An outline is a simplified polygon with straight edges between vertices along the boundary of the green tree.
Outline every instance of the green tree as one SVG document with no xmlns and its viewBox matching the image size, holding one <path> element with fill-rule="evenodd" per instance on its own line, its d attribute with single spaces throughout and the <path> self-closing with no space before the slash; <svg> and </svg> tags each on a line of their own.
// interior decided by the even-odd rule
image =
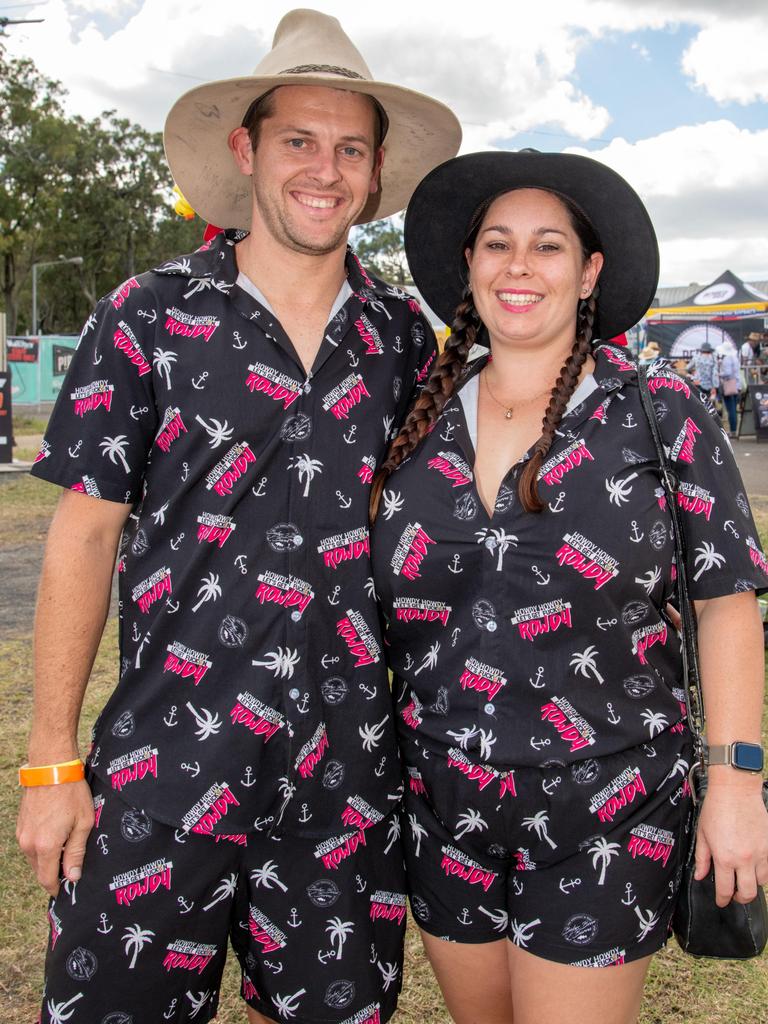
<svg viewBox="0 0 768 1024">
<path fill-rule="evenodd" d="M 373 221 L 356 229 L 352 242 L 363 265 L 371 269 L 386 282 L 402 287 L 413 284 L 405 255 L 402 226 L 393 219 Z"/>
</svg>

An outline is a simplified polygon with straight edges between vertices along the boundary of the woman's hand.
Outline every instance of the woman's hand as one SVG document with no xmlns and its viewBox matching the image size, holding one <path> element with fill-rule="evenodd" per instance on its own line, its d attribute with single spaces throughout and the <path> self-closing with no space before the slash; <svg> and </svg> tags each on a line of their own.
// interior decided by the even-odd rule
<svg viewBox="0 0 768 1024">
<path fill-rule="evenodd" d="M 733 778 L 734 768 L 709 768 L 709 787 L 703 803 L 696 840 L 695 879 L 705 878 L 714 860 L 716 899 L 717 906 L 726 906 L 732 899 L 745 904 L 756 897 L 758 885 L 768 884 L 768 813 L 763 802 L 759 777 Z M 730 772 L 732 777 L 722 778 L 722 772 Z"/>
</svg>

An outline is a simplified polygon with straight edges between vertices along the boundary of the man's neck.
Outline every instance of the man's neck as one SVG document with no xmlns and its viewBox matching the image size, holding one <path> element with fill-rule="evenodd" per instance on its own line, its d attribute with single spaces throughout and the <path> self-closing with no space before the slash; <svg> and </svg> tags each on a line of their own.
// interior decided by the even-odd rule
<svg viewBox="0 0 768 1024">
<path fill-rule="evenodd" d="M 257 229 L 236 245 L 237 267 L 260 289 L 278 315 L 287 308 L 329 313 L 333 303 L 345 278 L 345 246 L 324 255 L 312 255 L 293 251 L 278 243 L 267 233 Z"/>
</svg>

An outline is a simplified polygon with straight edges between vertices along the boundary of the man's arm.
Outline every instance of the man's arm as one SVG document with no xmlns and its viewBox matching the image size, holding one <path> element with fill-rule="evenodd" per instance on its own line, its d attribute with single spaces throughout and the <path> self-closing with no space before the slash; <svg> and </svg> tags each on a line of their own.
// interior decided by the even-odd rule
<svg viewBox="0 0 768 1024">
<path fill-rule="evenodd" d="M 29 765 L 43 765 L 68 761 L 78 756 L 77 731 L 82 701 L 108 613 L 112 577 L 119 539 L 131 506 L 94 498 L 68 489 L 62 494 L 49 531 L 38 593 L 34 638 L 34 707 L 28 754 Z M 17 839 L 40 883 L 52 896 L 57 894 L 61 859 L 64 875 L 73 882 L 79 880 L 86 841 L 93 824 L 94 813 L 90 790 L 86 782 L 27 788 L 23 793 L 17 827 Z"/>
</svg>

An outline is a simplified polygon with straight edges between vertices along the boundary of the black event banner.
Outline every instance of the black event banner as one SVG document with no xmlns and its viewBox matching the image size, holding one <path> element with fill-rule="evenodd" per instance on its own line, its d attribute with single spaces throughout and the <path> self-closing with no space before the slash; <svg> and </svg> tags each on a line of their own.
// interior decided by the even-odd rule
<svg viewBox="0 0 768 1024">
<path fill-rule="evenodd" d="M 54 376 L 61 376 L 66 374 L 75 351 L 75 349 L 52 344 L 52 372 Z"/>
<path fill-rule="evenodd" d="M 39 355 L 39 343 L 37 339 L 31 339 L 19 337 L 8 337 L 6 342 L 7 358 L 8 362 L 29 363 L 37 363 Z"/>
<path fill-rule="evenodd" d="M 0 372 L 0 463 L 12 463 L 12 437 L 11 392 L 11 372 Z"/>
</svg>

